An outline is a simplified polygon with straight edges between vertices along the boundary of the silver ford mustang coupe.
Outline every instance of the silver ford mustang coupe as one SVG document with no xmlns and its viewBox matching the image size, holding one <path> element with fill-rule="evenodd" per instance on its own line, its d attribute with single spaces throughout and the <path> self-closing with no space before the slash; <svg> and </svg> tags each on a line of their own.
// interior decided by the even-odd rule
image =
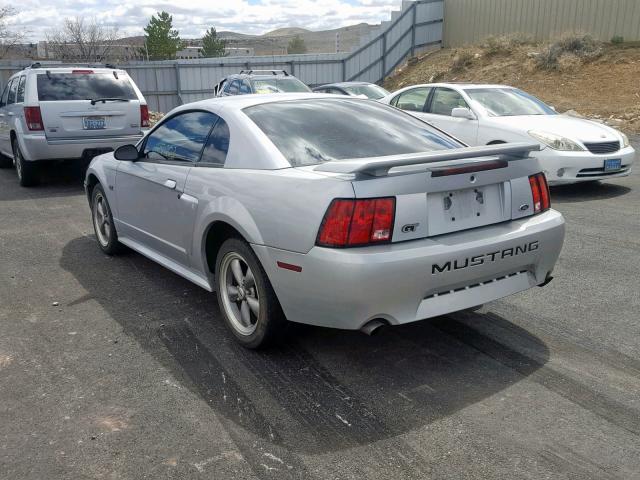
<svg viewBox="0 0 640 480">
<path fill-rule="evenodd" d="M 468 148 L 442 132 L 397 109 L 371 101 L 331 95 L 306 93 L 225 97 L 188 104 L 174 109 L 136 145 L 127 145 L 93 159 L 85 181 L 98 245 L 106 254 L 114 254 L 125 245 L 217 295 L 219 307 L 230 330 L 242 345 L 253 349 L 280 338 L 287 321 L 370 332 L 381 326 L 403 324 L 473 307 L 548 282 L 564 241 L 564 218 L 550 207 L 549 191 L 538 161 L 528 154 L 540 146 L 521 143 Z"/>
</svg>

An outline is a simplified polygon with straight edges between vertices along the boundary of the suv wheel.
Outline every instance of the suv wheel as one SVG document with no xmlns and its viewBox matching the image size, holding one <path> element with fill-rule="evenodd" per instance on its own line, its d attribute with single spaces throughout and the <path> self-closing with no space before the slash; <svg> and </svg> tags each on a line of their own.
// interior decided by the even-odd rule
<svg viewBox="0 0 640 480">
<path fill-rule="evenodd" d="M 219 307 L 226 323 L 240 344 L 251 349 L 263 347 L 280 338 L 286 325 L 286 320 L 274 291 L 258 259 L 247 243 L 237 238 L 232 238 L 225 241 L 218 252 L 215 271 L 217 296 Z"/>
<path fill-rule="evenodd" d="M 98 243 L 102 251 L 108 255 L 112 255 L 121 251 L 123 247 L 119 241 L 115 227 L 111 210 L 103 188 L 99 184 L 94 187 L 91 197 L 91 204 L 92 222 Z"/>
<path fill-rule="evenodd" d="M 12 147 L 14 155 L 14 161 L 20 185 L 24 187 L 34 186 L 38 183 L 37 168 L 35 162 L 26 161 L 23 156 L 19 146 L 18 141 L 14 139 L 12 143 Z"/>
</svg>

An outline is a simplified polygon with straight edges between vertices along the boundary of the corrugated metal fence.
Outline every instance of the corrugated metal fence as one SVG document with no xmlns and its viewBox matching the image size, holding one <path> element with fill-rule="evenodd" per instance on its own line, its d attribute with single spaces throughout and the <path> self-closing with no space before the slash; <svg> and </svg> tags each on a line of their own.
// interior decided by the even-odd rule
<svg viewBox="0 0 640 480">
<path fill-rule="evenodd" d="M 585 32 L 603 41 L 609 41 L 615 36 L 623 36 L 625 41 L 640 41 L 640 0 L 445 0 L 444 46 L 451 47 L 476 43 L 491 35 L 515 33 L 525 33 L 539 40 L 546 40 L 560 35 L 566 32 Z"/>
<path fill-rule="evenodd" d="M 443 6 L 444 0 L 404 0 L 400 11 L 393 12 L 390 20 L 382 23 L 377 30 L 361 41 L 361 45 L 350 53 L 238 57 L 228 57 L 208 59 L 152 62 L 135 62 L 119 65 L 127 71 L 142 91 L 152 110 L 166 112 L 178 105 L 211 97 L 215 85 L 224 77 L 243 69 L 285 69 L 311 86 L 338 81 L 354 80 L 379 82 L 390 73 L 405 59 L 416 52 L 442 43 Z M 0 79 L 3 85 L 9 76 L 31 62 L 15 62 L 8 65 L 0 65 Z"/>
</svg>

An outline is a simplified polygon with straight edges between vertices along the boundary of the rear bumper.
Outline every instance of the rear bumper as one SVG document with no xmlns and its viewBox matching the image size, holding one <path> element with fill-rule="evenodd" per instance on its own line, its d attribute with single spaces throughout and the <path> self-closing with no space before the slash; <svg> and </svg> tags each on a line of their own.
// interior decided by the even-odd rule
<svg viewBox="0 0 640 480">
<path fill-rule="evenodd" d="M 344 329 L 358 329 L 371 319 L 382 318 L 392 324 L 403 324 L 468 308 L 518 292 L 543 283 L 552 270 L 562 247 L 564 236 L 564 219 L 560 213 L 552 210 L 536 216 L 457 233 L 388 245 L 340 250 L 314 247 L 306 255 L 263 246 L 253 246 L 267 273 L 288 319 L 297 322 Z M 283 269 L 277 266 L 278 261 L 301 266 L 301 273 Z"/>
<path fill-rule="evenodd" d="M 127 144 L 134 144 L 142 138 L 142 133 L 137 135 L 132 135 L 113 137 L 70 139 L 47 139 L 44 135 L 33 134 L 23 135 L 19 137 L 20 144 L 23 155 L 25 159 L 30 161 L 64 159 L 78 159 L 83 157 L 85 151 L 90 150 L 105 151 L 114 150 L 118 147 Z"/>
<path fill-rule="evenodd" d="M 558 151 L 548 148 L 533 154 L 539 161 L 546 174 L 549 184 L 558 185 L 626 176 L 630 174 L 635 158 L 635 150 L 631 147 L 627 147 L 616 152 L 609 154 L 593 154 L 587 151 L 579 152 L 566 152 Z M 604 163 L 605 159 L 621 159 L 622 169 L 604 172 Z"/>
</svg>

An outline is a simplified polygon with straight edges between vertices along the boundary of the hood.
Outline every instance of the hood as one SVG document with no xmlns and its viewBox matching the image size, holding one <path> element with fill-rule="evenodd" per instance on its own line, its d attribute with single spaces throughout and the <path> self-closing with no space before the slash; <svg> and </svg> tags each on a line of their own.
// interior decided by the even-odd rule
<svg viewBox="0 0 640 480">
<path fill-rule="evenodd" d="M 617 141 L 621 140 L 620 134 L 615 130 L 605 125 L 589 120 L 572 117 L 564 115 L 530 115 L 526 116 L 491 117 L 487 119 L 489 122 L 525 133 L 530 130 L 538 130 L 561 135 L 572 140 L 577 140 L 581 142 L 596 142 Z"/>
</svg>

